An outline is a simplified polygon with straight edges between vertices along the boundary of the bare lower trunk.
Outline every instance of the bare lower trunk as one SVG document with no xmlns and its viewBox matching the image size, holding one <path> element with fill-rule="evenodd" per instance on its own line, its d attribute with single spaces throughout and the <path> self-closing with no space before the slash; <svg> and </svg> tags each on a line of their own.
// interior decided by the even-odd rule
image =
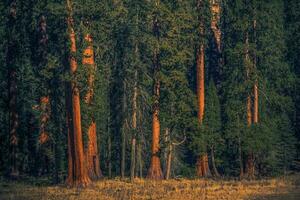
<svg viewBox="0 0 300 200">
<path fill-rule="evenodd" d="M 238 144 L 239 158 L 240 173 L 239 177 L 240 175 L 240 178 L 243 178 L 244 176 L 244 171 L 243 160 L 242 153 L 241 140 L 239 136 L 238 140 Z"/>
<path fill-rule="evenodd" d="M 218 171 L 215 163 L 214 148 L 213 146 L 211 149 L 211 161 L 212 165 L 213 173 L 215 177 L 220 177 L 220 175 Z"/>
<path fill-rule="evenodd" d="M 166 171 L 165 178 L 167 181 L 170 177 L 171 170 L 172 156 L 173 147 L 172 144 L 169 144 L 168 152 L 167 156 Z"/>
<path fill-rule="evenodd" d="M 111 158 L 112 154 L 111 149 L 112 149 L 111 146 L 111 137 L 109 134 L 108 139 L 108 177 L 111 178 L 112 176 L 112 163 Z"/>
<path fill-rule="evenodd" d="M 137 145 L 137 176 L 140 176 L 138 177 L 143 178 L 143 172 L 142 157 L 142 148 L 141 141 L 139 141 Z"/>
<path fill-rule="evenodd" d="M 148 173 L 147 178 L 154 179 L 161 179 L 163 178 L 163 174 L 161 169 L 161 165 L 159 156 L 160 152 L 159 144 L 160 130 L 160 123 L 158 117 L 158 111 L 156 108 L 155 110 L 152 117 L 152 147 L 151 151 L 152 153 L 150 167 L 148 171 Z"/>
<path fill-rule="evenodd" d="M 99 157 L 97 141 L 96 128 L 96 123 L 93 121 L 89 127 L 88 130 L 88 143 L 85 155 L 86 159 L 87 168 L 89 177 L 94 180 L 99 178 L 102 177 L 102 173 L 100 167 Z"/>
<path fill-rule="evenodd" d="M 136 139 L 134 138 L 132 138 L 131 151 L 131 160 L 130 175 L 130 180 L 133 181 L 135 176 L 135 168 L 136 162 L 135 162 L 136 146 Z"/>
<path fill-rule="evenodd" d="M 211 173 L 209 167 L 208 161 L 208 157 L 207 153 L 204 154 L 199 156 L 197 160 L 196 167 L 196 175 L 199 177 L 210 177 L 211 175 Z"/>
<path fill-rule="evenodd" d="M 246 166 L 246 170 L 247 178 L 252 179 L 254 179 L 255 175 L 255 167 L 254 158 L 254 154 L 252 153 L 250 153 L 247 158 Z"/>
<path fill-rule="evenodd" d="M 122 144 L 121 157 L 121 177 L 122 179 L 125 178 L 125 164 L 126 148 L 126 138 L 125 138 L 126 136 L 124 128 L 125 130 L 125 126 L 123 126 L 122 133 L 122 141 L 121 146 Z"/>
</svg>

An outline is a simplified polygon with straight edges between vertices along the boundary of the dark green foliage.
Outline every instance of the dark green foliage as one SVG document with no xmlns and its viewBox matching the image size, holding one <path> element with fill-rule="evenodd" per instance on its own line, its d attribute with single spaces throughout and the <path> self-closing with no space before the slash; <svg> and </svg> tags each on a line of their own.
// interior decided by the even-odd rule
<svg viewBox="0 0 300 200">
<path fill-rule="evenodd" d="M 69 47 L 66 31 L 66 2 L 53 0 L 17 1 L 18 16 L 16 26 L 11 26 L 8 16 L 10 1 L 0 1 L 0 72 L 0 145 L 0 175 L 5 174 L 10 166 L 7 159 L 9 155 L 8 74 L 8 69 L 16 69 L 17 73 L 18 96 L 17 105 L 19 117 L 18 138 L 18 166 L 21 174 L 52 176 L 54 182 L 64 181 L 67 169 L 67 142 L 65 84 L 69 79 L 76 79 L 80 90 L 82 122 L 84 138 L 84 144 L 87 144 L 86 132 L 92 116 L 96 120 L 101 169 L 106 176 L 111 162 L 113 176 L 119 176 L 122 166 L 127 176 L 130 166 L 130 143 L 132 136 L 136 136 L 137 142 L 141 147 L 141 156 L 142 172 L 145 174 L 150 158 L 153 81 L 157 78 L 161 81 L 160 106 L 161 138 L 161 160 L 165 164 L 163 154 L 171 143 L 186 141 L 179 146 L 174 146 L 172 166 L 172 175 L 194 176 L 195 157 L 204 152 L 214 150 L 217 169 L 224 175 L 239 175 L 239 147 L 244 161 L 249 152 L 255 153 L 255 163 L 258 174 L 264 176 L 275 175 L 299 168 L 294 160 L 299 157 L 299 73 L 299 4 L 297 0 L 282 0 L 266 1 L 250 0 L 222 1 L 221 23 L 222 37 L 222 54 L 216 51 L 210 24 L 211 15 L 209 0 L 202 0 L 203 6 L 199 9 L 197 0 L 162 0 L 158 1 L 138 0 L 111 0 L 107 1 L 85 0 L 73 0 L 74 24 L 76 35 L 78 70 L 74 76 L 70 76 L 68 62 Z M 197 110 L 195 90 L 196 84 L 196 52 L 200 42 L 205 44 L 205 115 L 202 127 L 197 120 Z M 82 63 L 82 54 L 87 45 L 84 36 L 88 33 L 92 34 L 96 67 L 94 89 L 95 94 L 90 106 L 83 101 L 87 91 L 88 70 Z M 41 111 L 34 109 L 44 95 L 50 95 L 51 115 L 46 127 L 51 139 L 44 145 L 39 144 L 39 128 Z M 247 127 L 246 110 L 246 98 L 251 93 L 256 79 L 258 83 L 259 99 L 259 123 Z M 132 128 L 133 94 L 135 83 L 138 89 L 137 106 L 137 130 Z M 153 57 L 155 49 L 159 49 L 159 72 L 153 76 Z M 156 15 L 159 23 L 159 38 L 153 34 L 153 20 Z M 249 38 L 249 47 L 250 60 L 245 62 L 246 34 Z M 46 36 L 39 28 L 42 16 L 47 22 Z M 10 43 L 16 44 L 13 55 L 7 55 L 7 49 Z M 200 19 L 204 20 L 204 35 L 199 34 Z M 109 162 L 108 139 L 112 140 L 111 157 Z M 170 139 L 166 141 L 166 129 L 170 129 Z M 249 79 L 246 73 L 247 67 L 251 67 Z M 40 42 L 45 36 L 48 41 L 44 44 Z M 252 27 L 256 19 L 256 28 Z"/>
</svg>

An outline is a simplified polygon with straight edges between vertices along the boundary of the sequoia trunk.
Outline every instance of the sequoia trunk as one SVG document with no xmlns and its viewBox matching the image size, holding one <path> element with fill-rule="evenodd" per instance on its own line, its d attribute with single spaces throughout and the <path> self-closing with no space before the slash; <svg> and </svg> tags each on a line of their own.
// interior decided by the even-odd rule
<svg viewBox="0 0 300 200">
<path fill-rule="evenodd" d="M 152 152 L 151 158 L 150 169 L 149 167 L 147 178 L 160 180 L 158 179 L 163 179 L 163 175 L 161 167 L 160 156 L 160 149 L 159 145 L 160 139 L 160 131 L 159 110 L 160 88 L 159 72 L 160 68 L 159 57 L 159 25 L 158 18 L 156 15 L 153 20 L 153 29 L 154 35 L 156 38 L 157 45 L 154 51 L 153 59 L 154 75 L 153 73 L 154 79 L 153 95 L 154 99 L 153 105 L 152 122 L 152 141 L 151 154 Z M 157 0 L 156 3 L 156 7 L 158 7 L 159 1 Z"/>
<path fill-rule="evenodd" d="M 79 91 L 75 80 L 71 80 L 70 96 L 71 100 L 71 105 L 69 108 L 72 110 L 68 111 L 72 116 L 72 122 L 69 118 L 69 121 L 72 123 L 68 126 L 72 126 L 73 130 L 69 128 L 68 137 L 68 150 L 69 156 L 68 165 L 69 163 L 68 170 L 68 175 L 66 183 L 70 186 L 87 186 L 91 181 L 87 173 L 87 172 L 84 160 L 84 154 L 82 133 L 81 126 L 80 98 Z M 76 50 L 76 38 L 75 33 L 73 27 L 73 23 L 71 1 L 67 0 L 67 6 L 69 15 L 67 20 L 68 24 L 68 31 L 70 43 L 70 55 L 69 59 L 70 65 L 70 70 L 71 76 L 75 74 L 77 70 L 77 62 L 75 58 Z"/>
<path fill-rule="evenodd" d="M 97 179 L 101 177 L 102 177 L 102 173 L 100 169 L 99 155 L 98 150 L 97 140 L 96 125 L 93 115 L 92 115 L 91 119 L 90 119 L 87 136 L 88 136 L 88 141 L 87 148 L 85 152 L 85 156 L 87 165 L 87 169 L 89 177 L 92 179 Z M 84 49 L 82 62 L 88 72 L 88 89 L 87 93 L 85 97 L 85 103 L 89 106 L 91 106 L 92 101 L 94 94 L 95 65 L 92 38 L 90 34 L 86 34 L 85 38 L 84 38 L 87 45 L 86 49 Z"/>
<path fill-rule="evenodd" d="M 131 145 L 131 157 L 130 174 L 130 178 L 132 182 L 134 180 L 136 163 L 136 142 L 137 116 L 137 97 L 138 93 L 137 88 L 137 79 L 138 74 L 137 70 L 135 70 L 134 79 L 134 86 L 133 97 L 132 101 L 133 105 L 132 124 L 132 127 L 133 131 Z M 136 47 L 136 54 L 138 50 L 136 45 Z"/>
<path fill-rule="evenodd" d="M 198 120 L 201 125 L 202 123 L 204 118 L 205 102 L 205 49 L 203 40 L 204 36 L 204 20 L 201 16 L 200 19 L 200 29 L 199 31 L 201 39 L 199 48 L 197 54 L 196 70 L 197 84 L 197 90 L 198 110 Z M 210 176 L 211 174 L 209 169 L 208 158 L 207 152 L 203 152 L 197 159 L 196 168 L 196 172 L 197 176 L 203 177 L 204 176 Z M 200 0 L 198 2 L 198 7 L 199 11 L 201 11 L 203 7 L 203 2 L 204 1 Z"/>
</svg>

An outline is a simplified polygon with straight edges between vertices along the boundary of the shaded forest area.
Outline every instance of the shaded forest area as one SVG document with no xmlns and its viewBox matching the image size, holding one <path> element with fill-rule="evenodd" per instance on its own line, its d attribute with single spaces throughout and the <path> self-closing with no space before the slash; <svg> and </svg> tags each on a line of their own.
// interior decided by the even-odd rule
<svg viewBox="0 0 300 200">
<path fill-rule="evenodd" d="M 0 91 L 0 175 L 18 180 L 27 177 L 45 177 L 54 183 L 65 183 L 70 186 L 85 186 L 102 177 L 129 177 L 132 181 L 137 177 L 157 180 L 182 177 L 237 177 L 245 179 L 283 175 L 300 170 L 300 92 L 299 83 L 300 1 L 296 0 L 135 0 L 62 0 L 2 0 L 0 4 Z"/>
</svg>

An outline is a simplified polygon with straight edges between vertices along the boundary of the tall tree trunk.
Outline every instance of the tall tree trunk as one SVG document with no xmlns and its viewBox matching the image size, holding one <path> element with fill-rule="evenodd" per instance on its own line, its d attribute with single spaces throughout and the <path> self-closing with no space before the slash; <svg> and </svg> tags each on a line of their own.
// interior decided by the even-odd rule
<svg viewBox="0 0 300 200">
<path fill-rule="evenodd" d="M 99 178 L 102 177 L 102 173 L 100 167 L 99 155 L 97 142 L 96 123 L 94 117 L 94 116 L 91 117 L 88 129 L 88 134 L 87 132 L 88 139 L 87 150 L 86 148 L 85 154 L 87 166 L 87 170 L 90 178 L 94 180 Z M 83 57 L 82 62 L 86 67 L 88 72 L 88 89 L 87 93 L 85 97 L 85 103 L 89 105 L 90 107 L 94 96 L 95 65 L 94 56 L 92 37 L 90 34 L 86 34 L 85 39 L 84 37 L 86 44 L 87 42 L 87 46 L 83 53 Z"/>
<path fill-rule="evenodd" d="M 197 84 L 197 88 L 198 110 L 198 120 L 201 125 L 202 123 L 204 118 L 205 102 L 205 82 L 204 84 L 205 76 L 205 51 L 204 42 L 200 41 L 200 45 L 197 54 L 196 70 Z M 196 168 L 196 172 L 197 176 L 202 177 L 210 176 L 211 175 L 208 162 L 208 157 L 207 152 L 203 152 L 197 159 Z M 203 17 L 200 17 L 199 21 L 200 25 L 200 29 L 199 31 L 201 39 L 202 40 L 203 40 L 204 36 L 204 21 Z M 198 7 L 199 11 L 201 11 L 204 5 L 202 0 L 198 0 Z"/>
<path fill-rule="evenodd" d="M 9 146 L 10 164 L 9 175 L 13 178 L 18 177 L 19 173 L 17 161 L 18 134 L 17 133 L 19 122 L 17 110 L 17 74 L 16 65 L 17 65 L 15 57 L 17 56 L 18 49 L 17 38 L 13 38 L 16 36 L 10 34 L 15 32 L 17 21 L 17 4 L 16 0 L 12 0 L 10 4 L 10 8 L 8 18 L 8 41 L 6 58 L 6 62 L 8 69 L 8 96 L 9 100 L 8 104 L 9 120 L 9 140 L 10 138 Z"/>
<path fill-rule="evenodd" d="M 69 159 L 68 163 L 69 165 L 68 176 L 66 181 L 67 185 L 72 186 L 87 186 L 91 181 L 88 175 L 85 164 L 84 155 L 83 142 L 81 126 L 80 100 L 79 90 L 76 84 L 75 80 L 71 80 L 71 90 L 70 92 L 71 102 L 72 125 L 70 124 L 73 128 L 72 131 L 69 127 L 68 134 L 68 145 Z M 76 50 L 76 38 L 73 26 L 72 9 L 71 0 L 67 0 L 68 18 L 67 20 L 68 24 L 68 28 L 70 44 L 70 59 L 69 57 L 71 75 L 74 76 L 77 70 L 77 62 L 75 58 Z"/>
<path fill-rule="evenodd" d="M 154 100 L 153 104 L 152 123 L 152 141 L 151 154 L 152 152 L 150 167 L 148 171 L 147 178 L 159 180 L 159 179 L 163 179 L 163 175 L 161 167 L 160 156 L 160 149 L 159 145 L 160 139 L 160 131 L 159 110 L 160 88 L 159 72 L 160 68 L 159 57 L 159 25 L 158 18 L 156 15 L 153 20 L 153 28 L 154 34 L 156 38 L 157 44 L 157 46 L 154 51 L 153 59 L 154 75 L 153 73 L 154 79 L 154 85 L 153 92 Z M 156 7 L 158 7 L 160 1 L 156 0 Z"/>
<path fill-rule="evenodd" d="M 137 70 L 135 70 L 134 79 L 134 86 L 133 97 L 132 101 L 133 105 L 132 123 L 132 127 L 133 131 L 131 145 L 131 157 L 130 174 L 130 178 L 132 182 L 134 180 L 136 163 L 135 161 L 136 155 L 136 140 L 137 122 L 137 97 L 138 93 L 137 88 L 137 82 L 138 74 Z M 137 45 L 136 46 L 136 55 L 138 50 Z"/>
</svg>

